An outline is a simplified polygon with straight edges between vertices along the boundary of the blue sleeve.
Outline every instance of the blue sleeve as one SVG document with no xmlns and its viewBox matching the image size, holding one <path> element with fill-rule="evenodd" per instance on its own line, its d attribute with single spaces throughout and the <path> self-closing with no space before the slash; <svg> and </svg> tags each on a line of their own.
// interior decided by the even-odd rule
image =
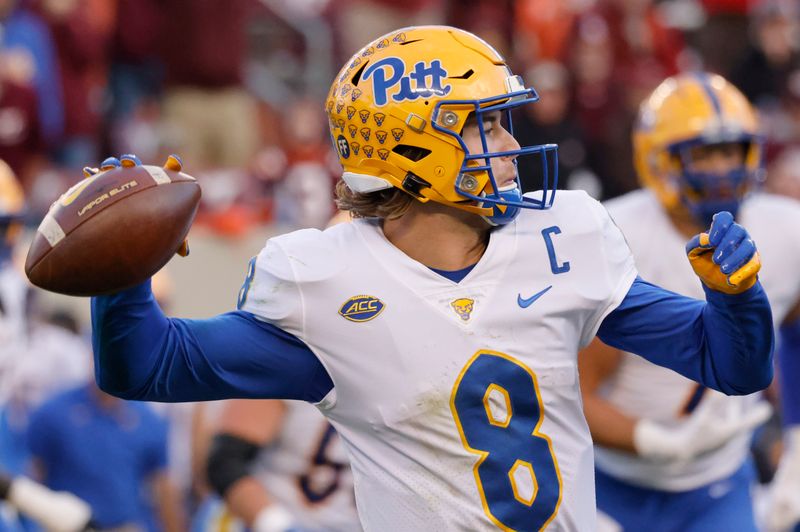
<svg viewBox="0 0 800 532">
<path fill-rule="evenodd" d="M 783 325 L 779 329 L 778 359 L 781 388 L 781 401 L 784 425 L 800 425 L 800 377 L 800 319 L 796 319 L 791 322 Z"/>
<path fill-rule="evenodd" d="M 621 304 L 605 318 L 598 332 L 600 339 L 608 345 L 637 354 L 656 364 L 669 368 L 701 384 L 730 395 L 744 395 L 766 388 L 772 380 L 773 366 L 774 335 L 770 305 L 760 283 L 738 295 L 725 294 L 705 288 L 706 303 L 671 292 L 637 278 Z"/>
<path fill-rule="evenodd" d="M 203 320 L 185 320 L 165 317 L 155 301 L 148 282 L 133 288 L 113 295 L 92 298 L 92 337 L 97 384 L 106 392 L 125 399 L 171 402 L 215 400 L 234 398 L 272 398 L 293 399 L 318 402 L 333 388 L 332 380 L 313 352 L 298 338 L 258 319 L 250 313 L 238 311 Z"/>
</svg>

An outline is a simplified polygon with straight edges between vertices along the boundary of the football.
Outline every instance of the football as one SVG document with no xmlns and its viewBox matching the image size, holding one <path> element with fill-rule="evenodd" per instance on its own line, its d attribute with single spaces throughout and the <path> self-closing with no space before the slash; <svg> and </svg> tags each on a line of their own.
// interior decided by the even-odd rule
<svg viewBox="0 0 800 532">
<path fill-rule="evenodd" d="M 191 226 L 199 204 L 201 190 L 195 178 L 182 172 L 156 166 L 137 166 L 116 168 L 90 176 L 72 187 L 53 203 L 36 232 L 27 255 L 25 273 L 34 285 L 49 291 L 76 296 L 90 296 L 112 293 L 135 285 L 145 280 L 162 268 L 181 247 Z"/>
</svg>

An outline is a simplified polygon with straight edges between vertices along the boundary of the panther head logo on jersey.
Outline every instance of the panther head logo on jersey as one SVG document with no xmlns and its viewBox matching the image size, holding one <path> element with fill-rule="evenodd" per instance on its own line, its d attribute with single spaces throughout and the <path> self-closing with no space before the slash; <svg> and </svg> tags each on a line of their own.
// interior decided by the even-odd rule
<svg viewBox="0 0 800 532">
<path fill-rule="evenodd" d="M 463 321 L 469 321 L 474 308 L 474 300 L 467 298 L 460 298 L 451 302 L 451 306 Z"/>
</svg>

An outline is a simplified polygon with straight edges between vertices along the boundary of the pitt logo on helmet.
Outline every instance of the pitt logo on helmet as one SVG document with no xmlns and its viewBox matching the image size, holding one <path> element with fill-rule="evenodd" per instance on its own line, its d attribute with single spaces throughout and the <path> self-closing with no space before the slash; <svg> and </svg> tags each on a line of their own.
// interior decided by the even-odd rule
<svg viewBox="0 0 800 532">
<path fill-rule="evenodd" d="M 385 307 L 384 303 L 379 299 L 372 296 L 363 295 L 353 296 L 344 303 L 339 310 L 339 314 L 346 319 L 353 322 L 363 322 L 372 320 L 380 314 Z"/>
<path fill-rule="evenodd" d="M 433 96 L 446 96 L 451 90 L 451 86 L 442 82 L 449 75 L 442 67 L 438 59 L 431 61 L 428 67 L 424 61 L 417 62 L 414 66 L 413 71 L 406 75 L 406 64 L 398 57 L 387 57 L 368 66 L 361 77 L 365 81 L 372 79 L 374 97 L 374 101 L 377 106 L 382 106 L 388 104 L 389 92 L 394 92 L 391 96 L 393 101 L 398 102 L 408 100 L 415 100 L 421 97 L 426 98 Z"/>
</svg>

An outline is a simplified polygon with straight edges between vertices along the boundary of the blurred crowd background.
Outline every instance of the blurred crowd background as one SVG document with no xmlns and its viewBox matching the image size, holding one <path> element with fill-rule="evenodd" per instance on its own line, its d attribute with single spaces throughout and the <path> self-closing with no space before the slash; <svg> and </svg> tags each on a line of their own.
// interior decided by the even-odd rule
<svg viewBox="0 0 800 532">
<path fill-rule="evenodd" d="M 0 157 L 9 163 L 26 189 L 33 224 L 66 186 L 81 178 L 80 167 L 111 154 L 136 153 L 144 161 L 158 161 L 170 153 L 182 154 L 188 171 L 200 179 L 205 194 L 199 224 L 225 235 L 240 236 L 259 224 L 322 226 L 332 212 L 332 186 L 338 176 L 321 103 L 337 70 L 354 51 L 373 38 L 398 27 L 417 24 L 452 24 L 473 31 L 495 46 L 542 96 L 541 102 L 517 118 L 516 129 L 522 143 L 559 142 L 562 187 L 584 188 L 603 200 L 637 187 L 631 162 L 630 127 L 640 100 L 665 77 L 686 70 L 707 69 L 727 76 L 758 106 L 769 143 L 768 162 L 772 165 L 789 156 L 800 135 L 800 3 L 788 0 L 325 0 L 0 0 Z"/>
<path fill-rule="evenodd" d="M 202 206 L 191 234 L 193 256 L 170 264 L 159 293 L 178 316 L 206 316 L 232 309 L 248 258 L 259 251 L 267 235 L 299 227 L 323 227 L 334 211 L 333 188 L 341 170 L 332 149 L 322 103 L 337 69 L 364 43 L 397 27 L 420 24 L 451 24 L 475 32 L 497 48 L 542 98 L 515 117 L 515 132 L 521 144 L 559 143 L 560 188 L 582 188 L 599 199 L 608 199 L 638 187 L 631 160 L 630 129 L 641 99 L 666 77 L 682 71 L 704 69 L 724 74 L 746 94 L 759 110 L 767 144 L 768 188 L 800 197 L 800 2 L 794 0 L 389 0 L 0 0 L 0 158 L 11 166 L 26 194 L 28 227 L 34 229 L 53 200 L 82 177 L 81 168 L 113 154 L 134 153 L 147 163 L 160 164 L 170 152 L 182 155 L 185 171 L 197 177 L 203 189 Z M 169 463 L 182 499 L 192 501 L 203 488 L 192 466 L 192 413 L 163 407 L 173 427 L 169 456 L 153 460 L 155 470 Z M 2 378 L 13 381 L 29 411 L 49 394 L 88 377 L 90 369 L 66 380 L 57 363 L 40 361 Z M 87 301 L 64 299 L 51 304 L 41 318 L 86 340 Z M 0 450 L 10 456 L 15 438 L 2 436 Z M 3 430 L 22 433 L 13 414 Z M 88 368 L 90 354 L 84 342 L 80 358 Z M 43 349 L 66 350 L 61 340 Z M 52 380 L 36 375 L 53 372 Z"/>
</svg>

